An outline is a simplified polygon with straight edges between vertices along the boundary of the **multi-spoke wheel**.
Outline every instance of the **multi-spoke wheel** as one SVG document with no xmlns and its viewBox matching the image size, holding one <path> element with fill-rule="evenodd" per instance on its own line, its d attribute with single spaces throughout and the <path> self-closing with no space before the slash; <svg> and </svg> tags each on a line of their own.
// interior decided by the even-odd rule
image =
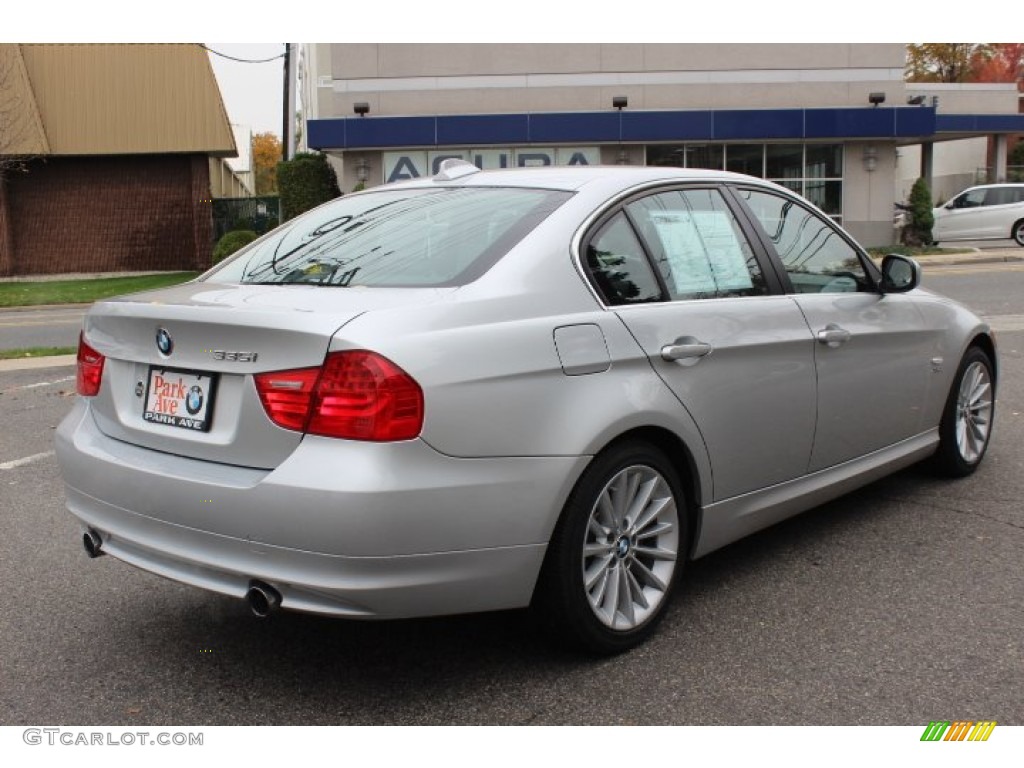
<svg viewBox="0 0 1024 768">
<path fill-rule="evenodd" d="M 952 388 L 948 398 L 940 427 L 940 444 L 935 456 L 935 464 L 940 471 L 951 476 L 964 476 L 973 472 L 981 462 L 988 445 L 993 424 L 994 408 L 994 387 L 992 363 L 982 349 L 971 347 L 961 362 Z"/>
<path fill-rule="evenodd" d="M 1024 220 L 1017 222 L 1014 226 L 1011 235 L 1018 245 L 1024 246 Z"/>
<path fill-rule="evenodd" d="M 582 545 L 584 589 L 593 612 L 601 622 L 612 629 L 629 630 L 643 624 L 662 603 L 669 589 L 678 555 L 679 527 L 675 500 L 665 478 L 649 466 L 636 465 L 620 470 L 606 485 L 593 505 Z"/>
<path fill-rule="evenodd" d="M 597 457 L 581 478 L 570 497 L 551 542 L 534 601 L 557 632 L 576 646 L 602 653 L 618 652 L 639 643 L 652 631 L 665 606 L 686 553 L 686 521 L 681 490 L 675 470 L 660 451 L 642 442 L 618 445 Z"/>
</svg>

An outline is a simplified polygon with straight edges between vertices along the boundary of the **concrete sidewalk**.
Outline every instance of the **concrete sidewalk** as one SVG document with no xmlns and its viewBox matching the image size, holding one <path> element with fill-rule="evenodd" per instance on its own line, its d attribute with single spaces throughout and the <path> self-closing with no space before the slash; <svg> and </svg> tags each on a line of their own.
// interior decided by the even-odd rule
<svg viewBox="0 0 1024 768">
<path fill-rule="evenodd" d="M 945 254 L 925 255 L 914 257 L 923 267 L 934 266 L 1018 262 L 1024 263 L 1024 247 L 1008 248 L 974 249 L 970 252 Z"/>
</svg>

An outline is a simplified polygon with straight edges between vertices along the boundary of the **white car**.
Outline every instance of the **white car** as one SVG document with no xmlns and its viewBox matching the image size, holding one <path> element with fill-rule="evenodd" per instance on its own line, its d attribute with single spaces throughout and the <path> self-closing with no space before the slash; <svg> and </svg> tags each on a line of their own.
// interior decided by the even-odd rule
<svg viewBox="0 0 1024 768">
<path fill-rule="evenodd" d="M 934 222 L 932 232 L 934 243 L 953 240 L 996 239 L 1013 238 L 1018 245 L 1024 246 L 1024 184 L 995 184 L 969 188 L 956 196 L 944 205 L 933 210 Z"/>
</svg>

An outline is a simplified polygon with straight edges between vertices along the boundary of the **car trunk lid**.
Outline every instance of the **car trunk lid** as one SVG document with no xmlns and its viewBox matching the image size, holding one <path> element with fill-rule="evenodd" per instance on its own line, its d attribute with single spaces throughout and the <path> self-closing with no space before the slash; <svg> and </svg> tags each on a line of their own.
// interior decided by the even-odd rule
<svg viewBox="0 0 1024 768">
<path fill-rule="evenodd" d="M 408 289 L 323 287 L 302 285 L 275 286 L 219 284 L 201 282 L 99 302 L 85 316 L 84 334 L 88 344 L 105 356 L 102 387 L 92 402 L 93 417 L 104 434 L 129 443 L 182 456 L 249 467 L 270 468 L 277 466 L 300 442 L 304 433 L 275 426 L 267 416 L 252 378 L 263 372 L 321 366 L 333 334 L 352 319 L 375 309 L 436 302 L 455 290 L 451 288 Z"/>
</svg>

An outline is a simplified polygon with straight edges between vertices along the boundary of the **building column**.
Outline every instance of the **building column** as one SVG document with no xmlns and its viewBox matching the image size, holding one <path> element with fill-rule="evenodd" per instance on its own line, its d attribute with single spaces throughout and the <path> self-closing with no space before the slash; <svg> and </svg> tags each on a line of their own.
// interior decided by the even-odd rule
<svg viewBox="0 0 1024 768">
<path fill-rule="evenodd" d="M 206 155 L 193 155 L 190 160 L 191 170 L 191 196 L 193 203 L 193 269 L 202 271 L 211 267 L 213 246 L 212 199 L 209 161 Z"/>
<path fill-rule="evenodd" d="M 1007 181 L 1008 138 L 1006 134 L 1001 134 L 992 136 L 994 148 L 993 177 L 995 183 L 1003 183 Z"/>
<path fill-rule="evenodd" d="M 13 224 L 11 220 L 8 201 L 8 184 L 2 172 L 0 172 L 0 276 L 9 276 L 13 274 L 14 265 L 13 242 Z"/>
<path fill-rule="evenodd" d="M 934 148 L 933 142 L 921 142 L 921 165 L 919 177 L 924 179 L 931 191 L 933 184 Z"/>
</svg>

